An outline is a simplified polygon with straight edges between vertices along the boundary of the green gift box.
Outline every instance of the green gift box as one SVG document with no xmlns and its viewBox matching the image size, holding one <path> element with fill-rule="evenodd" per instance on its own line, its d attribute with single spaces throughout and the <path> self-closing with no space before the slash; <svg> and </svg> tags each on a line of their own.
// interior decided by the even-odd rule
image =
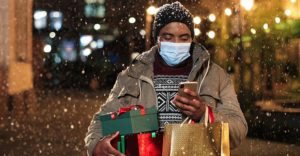
<svg viewBox="0 0 300 156">
<path fill-rule="evenodd" d="M 117 112 L 119 113 L 111 113 L 99 116 L 102 123 L 102 132 L 103 136 L 109 135 L 119 131 L 121 136 L 122 135 L 132 134 L 144 132 L 154 131 L 158 130 L 157 108 L 155 107 L 148 108 L 144 108 L 140 105 L 131 105 L 131 106 L 123 108 L 122 108 Z M 137 106 L 140 108 L 135 110 L 133 109 L 137 107 Z M 123 111 L 126 110 L 125 112 Z"/>
</svg>

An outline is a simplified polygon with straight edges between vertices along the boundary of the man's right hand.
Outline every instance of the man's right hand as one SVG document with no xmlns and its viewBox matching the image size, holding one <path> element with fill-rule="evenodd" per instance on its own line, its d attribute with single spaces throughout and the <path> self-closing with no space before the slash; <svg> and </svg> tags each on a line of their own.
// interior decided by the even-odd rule
<svg viewBox="0 0 300 156">
<path fill-rule="evenodd" d="M 117 132 L 115 133 L 110 136 L 105 138 L 97 143 L 95 147 L 93 152 L 93 156 L 125 156 L 125 155 L 121 153 L 111 145 L 111 140 L 112 140 L 118 136 L 119 134 L 119 132 Z"/>
</svg>

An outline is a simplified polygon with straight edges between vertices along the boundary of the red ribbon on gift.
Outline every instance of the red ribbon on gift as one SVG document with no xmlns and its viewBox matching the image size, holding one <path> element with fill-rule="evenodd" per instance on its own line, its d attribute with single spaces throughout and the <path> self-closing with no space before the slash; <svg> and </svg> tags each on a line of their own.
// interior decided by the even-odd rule
<svg viewBox="0 0 300 156">
<path fill-rule="evenodd" d="M 141 133 L 135 134 L 125 135 L 125 152 L 126 156 L 162 156 L 162 155 L 163 133 L 157 132 L 149 132 L 145 133 Z M 117 149 L 118 142 L 121 140 L 121 137 L 119 136 L 117 137 L 111 141 L 112 146 Z M 156 135 L 154 138 L 151 133 L 155 133 Z"/>
<path fill-rule="evenodd" d="M 140 105 L 130 105 L 127 107 L 123 107 L 119 108 L 119 110 L 117 112 L 117 116 L 119 116 L 124 113 L 128 112 L 132 110 L 138 109 L 140 110 L 140 114 L 143 115 L 145 115 L 145 111 L 144 106 Z M 111 118 L 114 119 L 116 118 L 115 112 L 114 114 L 112 111 L 111 116 Z"/>
<path fill-rule="evenodd" d="M 161 134 L 159 134 L 155 137 L 157 138 L 152 138 L 151 133 L 141 133 L 136 135 L 138 135 L 138 142 L 139 156 L 161 156 L 162 151 L 163 135 Z M 155 132 L 154 132 L 152 133 L 157 133 Z"/>
</svg>

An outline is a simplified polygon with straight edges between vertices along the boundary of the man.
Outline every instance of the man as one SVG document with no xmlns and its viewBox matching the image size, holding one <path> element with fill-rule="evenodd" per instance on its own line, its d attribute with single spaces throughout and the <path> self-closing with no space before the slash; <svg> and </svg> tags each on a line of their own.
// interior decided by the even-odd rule
<svg viewBox="0 0 300 156">
<path fill-rule="evenodd" d="M 244 117 L 239 105 L 233 85 L 228 74 L 220 67 L 215 64 L 210 62 L 210 56 L 206 49 L 202 46 L 192 42 L 194 35 L 193 15 L 187 9 L 178 2 L 161 6 L 156 16 L 153 27 L 153 34 L 154 38 L 157 42 L 156 46 L 138 56 L 128 68 L 120 73 L 112 90 L 105 104 L 101 106 L 100 112 L 96 113 L 89 127 L 85 140 L 89 155 L 123 155 L 111 146 L 110 141 L 116 137 L 118 133 L 108 136 L 102 136 L 101 131 L 101 122 L 94 119 L 98 116 L 110 112 L 115 112 L 120 108 L 132 104 L 142 104 L 147 108 L 155 105 L 158 109 L 158 117 L 161 130 L 163 131 L 164 124 L 171 123 L 181 123 L 186 116 L 196 121 L 200 121 L 205 111 L 206 105 L 211 107 L 215 115 L 215 121 L 223 121 L 229 123 L 230 131 L 230 139 L 231 147 L 233 148 L 240 144 L 247 132 L 247 125 Z M 179 83 L 185 81 L 198 81 L 198 92 L 186 89 L 183 91 L 191 96 L 193 100 L 184 97 L 177 94 Z"/>
</svg>

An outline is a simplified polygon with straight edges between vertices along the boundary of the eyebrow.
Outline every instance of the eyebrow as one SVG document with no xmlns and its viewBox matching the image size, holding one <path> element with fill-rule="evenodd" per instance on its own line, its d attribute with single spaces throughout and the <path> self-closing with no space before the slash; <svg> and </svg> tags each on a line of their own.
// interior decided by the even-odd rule
<svg viewBox="0 0 300 156">
<path fill-rule="evenodd" d="M 188 34 L 183 34 L 178 37 L 191 37 L 191 35 L 187 33 Z"/>
<path fill-rule="evenodd" d="M 168 35 L 174 37 L 176 35 L 169 33 L 164 33 L 160 36 L 167 36 Z M 182 34 L 178 36 L 180 37 L 191 37 L 191 35 L 187 33 L 186 34 Z"/>
<path fill-rule="evenodd" d="M 174 34 L 168 33 L 164 33 L 160 36 L 165 36 L 169 35 L 172 36 L 176 36 Z"/>
</svg>

